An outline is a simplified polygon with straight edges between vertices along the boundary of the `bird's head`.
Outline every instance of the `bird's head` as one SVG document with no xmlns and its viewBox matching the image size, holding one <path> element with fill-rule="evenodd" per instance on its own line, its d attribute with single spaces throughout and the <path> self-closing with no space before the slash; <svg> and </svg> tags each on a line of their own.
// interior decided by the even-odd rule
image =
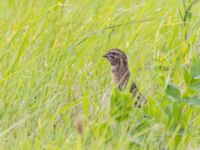
<svg viewBox="0 0 200 150">
<path fill-rule="evenodd" d="M 113 71 L 119 68 L 120 67 L 128 67 L 128 64 L 127 57 L 124 52 L 123 52 L 119 49 L 111 49 L 104 55 L 102 56 L 105 57 L 110 63 L 112 67 Z"/>
</svg>

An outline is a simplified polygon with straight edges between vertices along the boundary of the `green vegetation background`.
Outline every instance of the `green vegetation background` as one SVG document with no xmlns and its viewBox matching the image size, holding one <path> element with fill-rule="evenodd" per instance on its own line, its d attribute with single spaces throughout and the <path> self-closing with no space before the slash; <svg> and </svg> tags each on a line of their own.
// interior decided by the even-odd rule
<svg viewBox="0 0 200 150">
<path fill-rule="evenodd" d="M 171 86 L 167 92 L 168 96 L 176 97 L 176 93 L 170 93 L 171 87 L 179 90 L 184 93 L 188 88 L 184 81 L 183 66 L 188 66 L 193 58 L 198 56 L 200 52 L 200 27 L 200 4 L 196 1 L 176 0 L 108 0 L 102 1 L 95 0 L 0 0 L 0 149 L 87 149 L 190 149 L 200 147 L 200 114 L 199 107 L 176 103 L 166 98 L 166 87 L 170 82 L 178 86 Z M 149 106 L 141 109 L 128 109 L 129 116 L 122 121 L 116 121 L 114 116 L 110 114 L 110 102 L 113 86 L 111 80 L 111 71 L 108 62 L 101 57 L 109 48 L 121 48 L 128 56 L 132 79 L 136 81 L 142 91 L 149 100 Z M 124 95 L 121 99 L 126 100 L 127 94 Z M 194 92 L 188 91 L 189 95 Z"/>
</svg>

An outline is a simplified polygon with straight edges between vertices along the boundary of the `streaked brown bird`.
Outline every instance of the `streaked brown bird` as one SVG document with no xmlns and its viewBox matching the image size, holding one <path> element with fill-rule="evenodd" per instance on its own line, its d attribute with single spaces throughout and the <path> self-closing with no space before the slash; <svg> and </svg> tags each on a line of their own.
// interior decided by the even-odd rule
<svg viewBox="0 0 200 150">
<path fill-rule="evenodd" d="M 125 53 L 119 49 L 111 49 L 102 57 L 104 57 L 110 62 L 112 69 L 112 73 L 114 81 L 115 84 L 120 91 L 126 88 L 127 85 L 129 80 L 130 74 L 129 68 L 128 65 L 128 61 L 127 57 Z M 133 98 L 137 97 L 135 104 L 136 107 L 140 107 L 144 104 L 147 103 L 147 99 L 139 92 L 138 88 L 135 83 L 134 81 L 131 85 L 129 92 L 133 94 L 132 95 Z"/>
</svg>

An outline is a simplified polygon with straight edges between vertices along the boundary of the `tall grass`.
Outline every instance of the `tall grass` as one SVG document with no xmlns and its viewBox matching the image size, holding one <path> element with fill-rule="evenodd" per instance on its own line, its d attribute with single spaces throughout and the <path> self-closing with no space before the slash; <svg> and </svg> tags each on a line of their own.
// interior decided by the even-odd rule
<svg viewBox="0 0 200 150">
<path fill-rule="evenodd" d="M 165 91 L 168 83 L 173 82 L 183 93 L 187 87 L 184 82 L 182 65 L 191 64 L 188 60 L 199 55 L 200 11 L 200 3 L 196 2 L 190 6 L 193 1 L 155 0 L 141 1 L 137 0 L 99 1 L 86 0 L 82 1 L 68 0 L 14 0 L 2 1 L 0 3 L 0 133 L 0 149 L 129 149 L 194 149 L 200 147 L 199 139 L 200 129 L 200 115 L 198 106 L 176 105 L 167 100 Z M 101 56 L 110 48 L 119 48 L 125 51 L 128 56 L 132 79 L 136 81 L 142 91 L 147 97 L 149 101 L 149 106 L 142 109 L 133 109 L 126 121 L 118 122 L 110 113 L 110 102 L 113 86 L 111 81 L 110 66 Z M 182 121 L 176 121 L 181 112 Z M 190 17 L 183 18 L 189 10 Z"/>
</svg>

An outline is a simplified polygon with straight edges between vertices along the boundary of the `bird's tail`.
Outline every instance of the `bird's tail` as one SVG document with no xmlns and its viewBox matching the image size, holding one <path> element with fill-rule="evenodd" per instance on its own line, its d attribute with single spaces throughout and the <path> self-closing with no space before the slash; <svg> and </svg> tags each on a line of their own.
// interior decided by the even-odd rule
<svg viewBox="0 0 200 150">
<path fill-rule="evenodd" d="M 134 107 L 139 107 L 139 108 L 143 105 L 147 103 L 147 101 L 146 96 L 145 98 L 139 90 L 135 82 L 133 81 L 130 88 L 129 92 L 132 93 L 132 97 L 134 98 L 137 97 L 134 105 L 136 106 Z"/>
</svg>

